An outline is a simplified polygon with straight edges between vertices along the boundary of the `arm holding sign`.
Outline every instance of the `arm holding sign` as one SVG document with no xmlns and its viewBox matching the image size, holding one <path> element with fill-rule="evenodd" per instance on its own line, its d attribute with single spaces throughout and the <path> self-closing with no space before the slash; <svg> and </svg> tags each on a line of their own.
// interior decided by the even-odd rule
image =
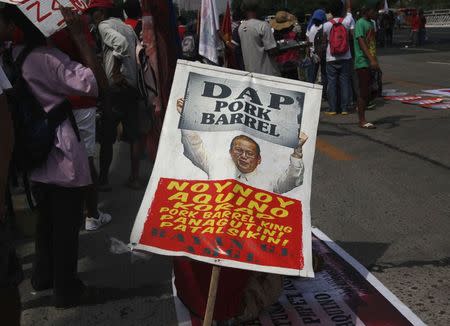
<svg viewBox="0 0 450 326">
<path fill-rule="evenodd" d="M 206 150 L 202 140 L 196 132 L 189 130 L 181 129 L 181 141 L 183 145 L 184 149 L 184 154 L 192 163 L 203 171 L 209 176 L 209 165 Z M 183 109 L 184 99 L 177 99 L 177 111 L 181 114 Z"/>
<path fill-rule="evenodd" d="M 290 157 L 290 162 L 289 166 L 285 172 L 279 177 L 274 186 L 273 192 L 280 194 L 285 193 L 303 184 L 304 168 L 302 148 L 306 141 L 307 141 L 308 137 L 305 133 L 301 132 L 299 136 L 299 142 L 293 153 Z"/>
<path fill-rule="evenodd" d="M 90 47 L 83 30 L 83 23 L 80 16 L 76 13 L 70 8 L 61 7 L 61 12 L 67 25 L 67 28 L 71 36 L 79 50 L 82 61 L 85 66 L 91 69 L 94 75 L 97 82 L 98 87 L 101 92 L 105 91 L 108 86 L 107 78 L 104 69 L 98 61 L 93 51 Z"/>
</svg>

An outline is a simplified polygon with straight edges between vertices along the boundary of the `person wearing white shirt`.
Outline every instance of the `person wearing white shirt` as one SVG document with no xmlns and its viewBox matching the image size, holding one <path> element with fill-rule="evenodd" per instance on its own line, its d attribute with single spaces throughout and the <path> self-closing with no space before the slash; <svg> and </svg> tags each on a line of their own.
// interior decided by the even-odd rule
<svg viewBox="0 0 450 326">
<path fill-rule="evenodd" d="M 325 113 L 329 115 L 334 115 L 339 111 L 343 114 L 348 114 L 348 107 L 349 107 L 352 95 L 351 84 L 351 64 L 352 56 L 350 50 L 350 45 L 351 39 L 350 35 L 347 36 L 349 45 L 348 49 L 345 53 L 338 55 L 332 55 L 329 39 L 333 25 L 331 20 L 324 24 L 323 28 L 327 41 L 328 39 L 326 55 L 327 69 L 326 69 L 328 81 L 327 90 L 327 94 L 329 109 Z M 340 22 L 347 30 L 350 34 L 354 30 L 355 22 L 351 13 L 351 0 L 346 1 L 346 16 L 341 18 L 343 10 L 343 3 L 339 0 L 333 0 L 333 4 L 332 13 L 335 18 L 332 19 L 337 23 Z M 340 96 L 337 95 L 338 88 L 340 91 Z M 338 103 L 338 98 L 340 99 L 340 103 Z"/>
<path fill-rule="evenodd" d="M 232 139 L 229 150 L 230 158 L 224 161 L 223 159 L 214 160 L 214 156 L 207 153 L 202 140 L 196 131 L 181 129 L 181 139 L 184 149 L 184 155 L 196 166 L 206 173 L 209 179 L 217 180 L 229 178 L 233 178 L 243 183 L 265 190 L 280 194 L 285 193 L 303 184 L 304 166 L 302 158 L 302 148 L 308 137 L 301 131 L 298 145 L 294 150 L 289 159 L 290 163 L 287 169 L 276 178 L 270 178 L 266 175 L 262 175 L 257 168 L 262 161 L 260 148 L 257 142 L 248 136 L 242 135 L 237 136 Z M 177 108 L 180 114 L 183 106 L 183 100 L 179 99 L 177 103 Z"/>
</svg>

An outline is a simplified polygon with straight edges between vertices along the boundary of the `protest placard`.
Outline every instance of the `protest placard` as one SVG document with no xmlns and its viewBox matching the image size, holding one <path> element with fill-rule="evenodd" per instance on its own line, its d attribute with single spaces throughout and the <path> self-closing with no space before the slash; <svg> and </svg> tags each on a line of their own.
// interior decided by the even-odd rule
<svg viewBox="0 0 450 326">
<path fill-rule="evenodd" d="M 76 8 L 76 10 L 81 11 L 87 8 L 87 4 L 81 0 L 15 0 L 11 1 L 2 1 L 5 2 L 16 4 L 19 8 L 33 23 L 47 38 L 59 30 L 65 27 L 65 23 L 60 11 L 60 6 Z"/>
<path fill-rule="evenodd" d="M 179 60 L 175 75 L 161 137 L 158 153 L 150 180 L 133 228 L 131 243 L 134 248 L 167 255 L 186 256 L 201 261 L 223 266 L 289 275 L 313 276 L 311 257 L 310 202 L 311 180 L 318 120 L 321 102 L 321 86 L 270 76 L 255 74 Z"/>
</svg>

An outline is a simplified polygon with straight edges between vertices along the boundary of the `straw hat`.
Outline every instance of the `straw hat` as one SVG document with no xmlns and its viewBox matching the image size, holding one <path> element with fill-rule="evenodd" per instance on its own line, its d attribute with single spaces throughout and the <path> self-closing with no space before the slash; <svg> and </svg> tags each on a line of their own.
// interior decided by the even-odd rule
<svg viewBox="0 0 450 326">
<path fill-rule="evenodd" d="M 285 11 L 278 11 L 275 16 L 275 18 L 270 21 L 272 27 L 276 30 L 282 30 L 292 26 L 296 23 L 297 23 L 297 20 L 295 16 Z"/>
</svg>

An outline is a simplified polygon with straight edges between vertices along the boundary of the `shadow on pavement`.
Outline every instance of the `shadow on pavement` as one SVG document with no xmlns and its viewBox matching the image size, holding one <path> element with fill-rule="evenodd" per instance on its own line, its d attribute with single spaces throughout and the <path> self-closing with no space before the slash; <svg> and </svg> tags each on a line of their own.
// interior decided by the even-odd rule
<svg viewBox="0 0 450 326">
<path fill-rule="evenodd" d="M 395 115 L 393 116 L 389 116 L 378 119 L 373 121 L 374 124 L 378 126 L 381 125 L 388 125 L 386 129 L 390 129 L 395 128 L 400 126 L 400 121 L 406 119 L 413 118 L 416 116 L 410 115 Z"/>
<path fill-rule="evenodd" d="M 389 243 L 362 242 L 354 242 L 336 241 L 337 244 L 363 265 L 367 267 L 375 265 L 380 257 L 382 257 L 387 250 L 391 244 Z"/>
</svg>

